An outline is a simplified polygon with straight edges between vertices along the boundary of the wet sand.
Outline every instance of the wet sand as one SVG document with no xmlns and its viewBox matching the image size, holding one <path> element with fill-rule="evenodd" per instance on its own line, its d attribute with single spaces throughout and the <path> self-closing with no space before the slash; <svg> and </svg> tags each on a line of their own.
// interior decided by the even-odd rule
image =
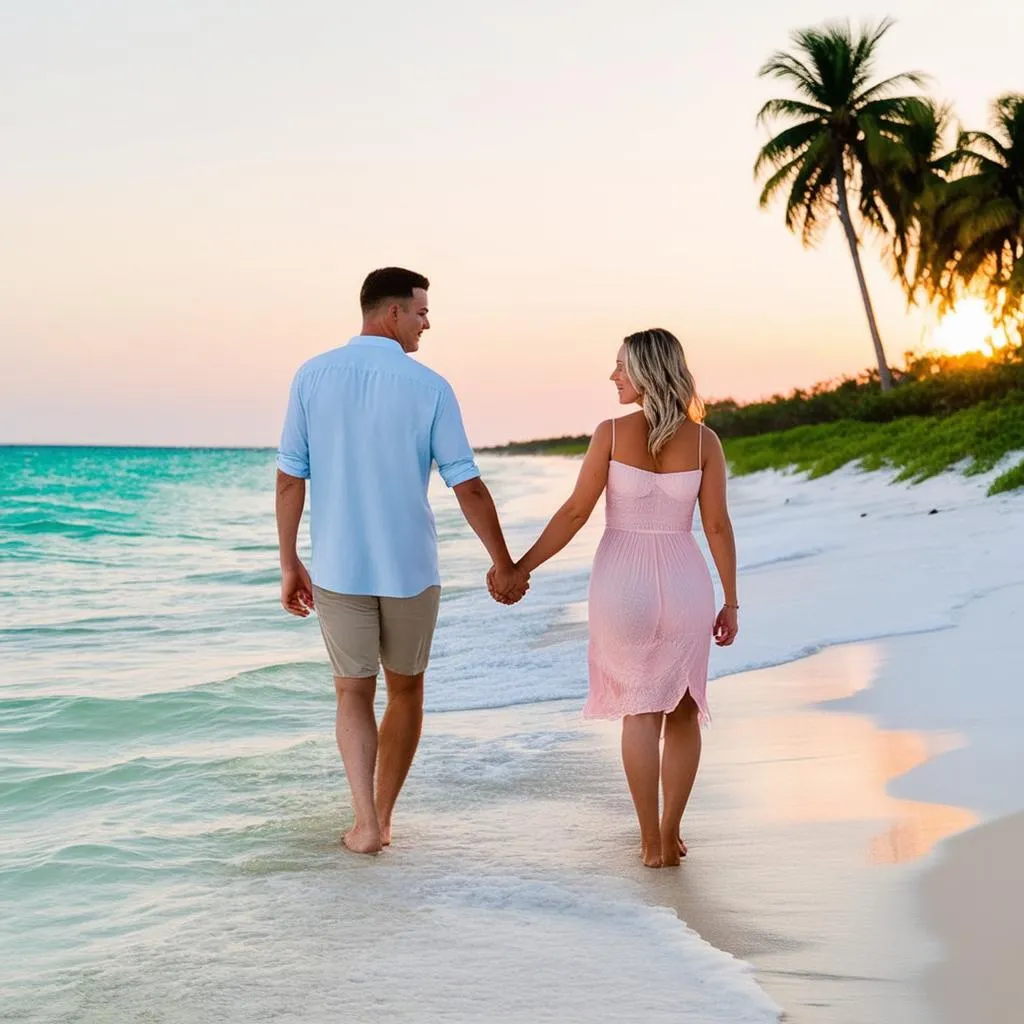
<svg viewBox="0 0 1024 1024">
<path fill-rule="evenodd" d="M 1024 845 L 1024 814 L 1020 813 L 979 827 L 944 844 L 937 865 L 924 877 L 921 890 L 925 905 L 925 920 L 943 942 L 943 959 L 926 976 L 927 990 L 942 1024 L 1016 1024 L 1024 1019 L 1024 941 L 1021 931 L 1021 918 L 1024 913 L 1024 878 L 1020 867 Z"/>
<path fill-rule="evenodd" d="M 691 850 L 680 869 L 647 870 L 639 864 L 637 831 L 619 760 L 617 723 L 582 723 L 576 702 L 439 715 L 428 728 L 486 745 L 490 737 L 550 732 L 551 748 L 535 752 L 529 773 L 491 785 L 483 777 L 460 789 L 460 808 L 433 807 L 428 817 L 415 816 L 414 858 L 428 852 L 433 834 L 465 830 L 467 842 L 494 867 L 619 879 L 643 902 L 670 908 L 707 942 L 755 966 L 758 981 L 795 1024 L 925 1024 L 935 1019 L 920 980 L 942 954 L 920 915 L 917 887 L 937 842 L 975 824 L 975 816 L 963 809 L 894 798 L 885 791 L 892 780 L 959 742 L 957 736 L 881 730 L 869 717 L 826 707 L 872 684 L 883 654 L 879 643 L 835 647 L 794 663 L 720 679 L 711 684 L 713 724 L 705 736 L 703 765 L 683 829 Z M 480 813 L 467 820 L 466 799 Z"/>
<path fill-rule="evenodd" d="M 493 809 L 494 830 L 507 829 L 502 853 L 554 870 L 556 864 L 628 881 L 643 901 L 669 908 L 711 944 L 755 965 L 757 980 L 784 1010 L 784 1019 L 801 1024 L 926 1024 L 943 1020 L 983 1023 L 1024 1020 L 1012 975 L 1024 952 L 1011 924 L 1024 903 L 1013 877 L 1024 826 L 983 825 L 1020 809 L 1024 704 L 1017 679 L 1023 653 L 1019 615 L 1023 565 L 1016 539 L 1019 503 L 985 498 L 976 486 L 944 478 L 907 490 L 863 475 L 810 483 L 780 479 L 776 501 L 758 491 L 758 509 L 784 504 L 787 523 L 802 509 L 801 548 L 788 549 L 762 527 L 751 535 L 764 550 L 744 582 L 754 627 L 733 651 L 716 654 L 716 671 L 734 672 L 708 684 L 714 723 L 705 735 L 703 765 L 683 827 L 691 852 L 679 870 L 648 871 L 639 865 L 637 831 L 619 760 L 617 723 L 581 724 L 573 701 L 490 713 L 490 727 L 509 729 L 545 721 L 579 740 L 551 749 L 540 790 L 519 792 L 516 811 Z M 585 607 L 577 603 L 538 643 L 546 648 L 579 646 L 585 635 Z M 742 671 L 744 664 L 768 663 L 798 657 L 774 668 Z M 833 644 L 808 658 L 797 656 L 812 642 Z M 984 879 L 990 857 L 1003 858 Z"/>
<path fill-rule="evenodd" d="M 940 952 L 920 920 L 913 888 L 935 843 L 973 824 L 973 815 L 959 808 L 895 799 L 886 793 L 888 782 L 956 742 L 953 737 L 882 731 L 868 718 L 821 708 L 822 702 L 838 700 L 870 684 L 881 657 L 880 646 L 868 643 L 835 648 L 798 662 L 712 682 L 714 725 L 705 738 L 705 757 L 684 831 L 692 849 L 680 872 L 653 872 L 648 884 L 652 896 L 672 906 L 691 927 L 713 944 L 755 964 L 761 984 L 786 1011 L 785 1020 L 818 1024 L 871 1024 L 875 1022 L 927 1022 L 933 1018 L 918 979 Z"/>
</svg>

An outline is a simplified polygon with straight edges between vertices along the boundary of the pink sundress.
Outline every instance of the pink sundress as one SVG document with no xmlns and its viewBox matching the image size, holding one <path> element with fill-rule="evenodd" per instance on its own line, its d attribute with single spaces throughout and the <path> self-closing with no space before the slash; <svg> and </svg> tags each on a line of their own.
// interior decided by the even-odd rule
<svg viewBox="0 0 1024 1024">
<path fill-rule="evenodd" d="M 702 724 L 710 720 L 705 689 L 714 617 L 714 591 L 708 567 L 691 531 L 703 470 L 659 474 L 611 460 L 609 467 L 606 500 L 606 528 L 596 553 L 589 587 L 589 695 L 583 710 L 585 717 L 604 718 L 673 710 L 688 691 L 697 704 Z"/>
</svg>

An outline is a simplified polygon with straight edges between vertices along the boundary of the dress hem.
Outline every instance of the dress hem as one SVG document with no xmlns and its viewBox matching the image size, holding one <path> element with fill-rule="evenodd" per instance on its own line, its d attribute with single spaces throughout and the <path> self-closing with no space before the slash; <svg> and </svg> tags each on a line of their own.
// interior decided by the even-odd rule
<svg viewBox="0 0 1024 1024">
<path fill-rule="evenodd" d="M 630 715 L 649 714 L 670 714 L 688 694 L 692 695 L 689 687 L 687 687 L 673 705 L 667 708 L 652 708 L 645 706 L 636 710 L 631 709 L 618 711 L 599 712 L 588 709 L 589 700 L 582 709 L 582 717 L 589 720 L 599 720 L 614 721 Z M 698 722 L 702 728 L 710 726 L 711 722 L 710 712 L 706 704 L 693 697 L 698 710 Z"/>
</svg>

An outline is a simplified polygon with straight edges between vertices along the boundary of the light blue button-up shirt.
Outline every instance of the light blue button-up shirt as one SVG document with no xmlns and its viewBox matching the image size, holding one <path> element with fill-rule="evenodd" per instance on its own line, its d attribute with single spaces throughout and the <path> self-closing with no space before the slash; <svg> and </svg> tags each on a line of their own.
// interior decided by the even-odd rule
<svg viewBox="0 0 1024 1024">
<path fill-rule="evenodd" d="M 435 521 L 426 495 L 433 462 L 449 488 L 479 476 L 454 392 L 443 377 L 409 357 L 397 342 L 383 337 L 358 336 L 344 346 L 315 357 L 301 366 L 294 378 L 276 463 L 283 473 L 310 481 L 311 578 L 318 587 L 342 594 L 411 597 L 440 582 Z"/>
</svg>

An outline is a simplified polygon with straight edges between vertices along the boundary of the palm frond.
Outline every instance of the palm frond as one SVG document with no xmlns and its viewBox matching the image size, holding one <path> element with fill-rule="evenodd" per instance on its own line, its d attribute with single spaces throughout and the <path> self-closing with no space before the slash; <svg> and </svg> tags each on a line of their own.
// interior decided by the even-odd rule
<svg viewBox="0 0 1024 1024">
<path fill-rule="evenodd" d="M 785 213 L 785 224 L 791 230 L 800 230 L 802 240 L 805 245 L 812 244 L 818 232 L 819 222 L 826 213 L 831 211 L 833 206 L 828 191 L 832 183 L 833 177 L 827 138 L 819 136 L 810 145 L 793 177 Z"/>
<path fill-rule="evenodd" d="M 958 147 L 950 156 L 953 166 L 965 176 L 997 178 L 1005 171 L 1005 164 L 998 159 L 994 159 L 985 153 L 970 149 Z"/>
<path fill-rule="evenodd" d="M 986 202 L 973 211 L 970 217 L 966 217 L 961 220 L 957 236 L 958 245 L 965 250 L 987 238 L 997 242 L 999 236 L 1017 225 L 1019 212 L 1013 200 L 1007 197 L 998 197 Z"/>
<path fill-rule="evenodd" d="M 763 208 L 768 206 L 776 194 L 793 176 L 802 165 L 805 158 L 801 155 L 784 165 L 770 177 L 763 187 L 759 200 L 759 205 Z"/>
<path fill-rule="evenodd" d="M 995 160 L 1005 163 L 1009 156 L 1010 149 L 991 133 L 979 131 L 963 131 L 957 143 L 957 148 L 966 152 L 970 151 L 974 147 L 978 147 L 982 150 L 982 154 L 977 154 L 979 159 Z"/>
<path fill-rule="evenodd" d="M 798 93 L 815 102 L 821 102 L 820 86 L 811 70 L 797 58 L 783 51 L 777 51 L 759 70 L 759 77 L 769 77 L 781 80 L 795 85 Z"/>
<path fill-rule="evenodd" d="M 854 103 L 858 108 L 875 100 L 888 98 L 893 91 L 907 87 L 922 88 L 927 84 L 928 78 L 923 73 L 915 72 L 905 72 L 893 76 L 871 86 L 856 96 Z"/>
<path fill-rule="evenodd" d="M 780 118 L 795 119 L 805 117 L 826 118 L 829 113 L 829 109 L 816 105 L 808 104 L 800 101 L 781 98 L 767 101 L 758 113 L 755 123 L 764 124 L 771 119 Z"/>
<path fill-rule="evenodd" d="M 822 133 L 823 127 L 819 119 L 792 126 L 782 131 L 766 144 L 759 153 L 754 170 L 755 176 L 759 176 L 767 163 L 776 167 L 796 156 L 800 156 L 816 136 Z"/>
</svg>

